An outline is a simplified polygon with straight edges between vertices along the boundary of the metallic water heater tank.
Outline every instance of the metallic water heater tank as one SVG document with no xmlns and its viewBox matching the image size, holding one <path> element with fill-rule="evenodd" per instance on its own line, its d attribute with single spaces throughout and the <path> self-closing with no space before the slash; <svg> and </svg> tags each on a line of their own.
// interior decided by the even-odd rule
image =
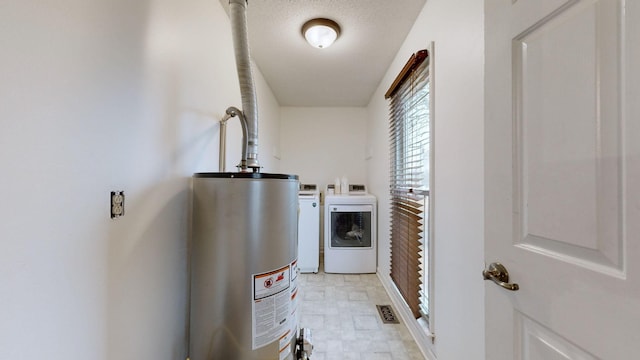
<svg viewBox="0 0 640 360">
<path fill-rule="evenodd" d="M 191 262 L 190 360 L 275 360 L 294 359 L 296 335 L 298 327 L 296 298 L 297 292 L 297 241 L 298 179 L 296 175 L 257 173 L 196 173 L 193 178 L 193 218 Z"/>
</svg>

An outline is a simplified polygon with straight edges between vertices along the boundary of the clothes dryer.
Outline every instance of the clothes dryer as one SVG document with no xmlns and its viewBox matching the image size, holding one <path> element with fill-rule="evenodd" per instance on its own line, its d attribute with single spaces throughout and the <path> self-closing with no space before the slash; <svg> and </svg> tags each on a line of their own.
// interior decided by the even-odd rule
<svg viewBox="0 0 640 360">
<path fill-rule="evenodd" d="M 376 197 L 365 192 L 363 185 L 350 185 L 351 190 L 349 194 L 329 195 L 325 196 L 324 253 L 324 270 L 328 273 L 375 273 L 377 269 L 377 214 L 376 210 L 377 204 Z"/>
</svg>

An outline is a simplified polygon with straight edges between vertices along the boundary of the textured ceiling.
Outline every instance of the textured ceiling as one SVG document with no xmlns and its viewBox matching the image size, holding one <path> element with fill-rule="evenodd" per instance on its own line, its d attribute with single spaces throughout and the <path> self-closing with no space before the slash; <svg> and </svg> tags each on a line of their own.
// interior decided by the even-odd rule
<svg viewBox="0 0 640 360">
<path fill-rule="evenodd" d="M 366 106 L 409 31 L 426 0 L 249 0 L 247 10 L 250 52 L 281 106 Z M 301 33 L 301 27 L 308 20 L 317 17 L 331 18 L 341 26 L 341 35 L 331 47 L 324 49 L 316 49 L 307 44 Z M 228 12 L 228 0 L 219 0 L 224 7 Z"/>
</svg>

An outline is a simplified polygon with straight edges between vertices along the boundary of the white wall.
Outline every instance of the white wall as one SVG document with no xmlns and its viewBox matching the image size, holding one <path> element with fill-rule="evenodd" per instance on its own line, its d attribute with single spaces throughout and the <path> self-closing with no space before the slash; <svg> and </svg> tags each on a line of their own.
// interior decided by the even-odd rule
<svg viewBox="0 0 640 360">
<path fill-rule="evenodd" d="M 6 0 L 0 7 L 0 165 L 2 172 L 3 204 L 0 209 L 0 359 L 150 359 L 177 359 L 185 357 L 188 210 L 190 175 L 197 171 L 218 171 L 218 121 L 228 106 L 240 104 L 229 21 L 218 2 L 199 0 L 172 1 L 66 0 L 47 2 L 28 0 Z M 277 144 L 279 133 L 278 106 L 256 68 L 260 107 L 262 144 Z M 124 190 L 126 195 L 126 215 L 118 220 L 109 219 L 109 191 Z M 228 153 L 237 163 L 240 155 L 239 125 L 234 122 L 229 130 Z M 278 161 L 268 154 L 260 157 L 266 171 L 278 171 Z"/>
<path fill-rule="evenodd" d="M 484 60 L 483 17 L 483 2 L 474 0 L 428 0 L 413 28 L 369 104 L 369 124 L 368 143 L 373 157 L 367 162 L 371 190 L 378 196 L 380 209 L 388 208 L 388 173 L 388 109 L 383 94 L 413 52 L 427 47 L 431 41 L 435 41 L 435 202 L 435 281 L 434 308 L 436 341 L 434 349 L 439 360 L 484 359 L 484 284 L 480 274 L 483 268 L 483 119 L 483 64 Z M 388 279 L 389 265 L 389 219 L 381 209 L 379 226 L 379 273 Z"/>
<path fill-rule="evenodd" d="M 279 173 L 281 168 L 280 153 L 280 135 L 281 109 L 275 97 L 266 81 L 254 63 L 253 70 L 255 83 L 258 96 L 259 122 L 258 126 L 259 134 L 259 161 L 262 168 L 261 172 Z M 236 138 L 241 140 L 241 132 L 239 132 Z M 240 152 L 235 153 L 238 157 Z"/>
<path fill-rule="evenodd" d="M 346 176 L 350 183 L 367 184 L 367 177 L 365 155 L 367 116 L 367 108 L 359 107 L 281 107 L 281 130 L 280 137 L 281 161 L 280 165 L 283 172 L 288 173 L 298 174 L 302 183 L 315 183 L 323 190 L 329 182 L 333 184 L 336 177 Z"/>
</svg>

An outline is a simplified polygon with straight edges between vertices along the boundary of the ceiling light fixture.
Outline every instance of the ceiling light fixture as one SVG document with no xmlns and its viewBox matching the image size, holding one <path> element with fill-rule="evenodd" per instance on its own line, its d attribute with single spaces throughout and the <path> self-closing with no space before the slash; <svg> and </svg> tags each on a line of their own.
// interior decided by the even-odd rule
<svg viewBox="0 0 640 360">
<path fill-rule="evenodd" d="M 328 47 L 336 40 L 340 33 L 340 26 L 333 20 L 322 18 L 318 18 L 307 21 L 302 28 L 302 33 L 309 44 L 317 48 L 324 48 Z"/>
</svg>

